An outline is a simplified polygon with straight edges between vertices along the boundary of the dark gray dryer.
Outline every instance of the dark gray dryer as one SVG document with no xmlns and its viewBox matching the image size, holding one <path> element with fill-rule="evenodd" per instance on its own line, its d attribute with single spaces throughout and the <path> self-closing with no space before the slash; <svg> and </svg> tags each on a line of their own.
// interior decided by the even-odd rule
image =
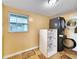
<svg viewBox="0 0 79 59">
<path fill-rule="evenodd" d="M 65 28 L 65 19 L 62 17 L 55 17 L 57 18 L 50 19 L 49 24 L 49 29 L 54 29 L 54 28 L 58 29 L 58 51 L 62 51 L 64 49 L 63 42 L 63 41 L 66 37 L 63 32 Z"/>
</svg>

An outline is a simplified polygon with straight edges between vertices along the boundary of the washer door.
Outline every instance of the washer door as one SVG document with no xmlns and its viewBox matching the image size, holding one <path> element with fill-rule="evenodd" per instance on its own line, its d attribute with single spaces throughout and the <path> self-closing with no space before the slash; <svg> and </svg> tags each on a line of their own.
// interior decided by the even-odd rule
<svg viewBox="0 0 79 59">
<path fill-rule="evenodd" d="M 73 39 L 69 38 L 67 38 L 63 40 L 63 44 L 65 48 L 72 49 L 76 47 L 76 43 Z"/>
<path fill-rule="evenodd" d="M 66 27 L 70 29 L 73 29 L 77 27 L 77 19 L 75 18 L 71 19 L 69 19 L 66 23 Z"/>
</svg>

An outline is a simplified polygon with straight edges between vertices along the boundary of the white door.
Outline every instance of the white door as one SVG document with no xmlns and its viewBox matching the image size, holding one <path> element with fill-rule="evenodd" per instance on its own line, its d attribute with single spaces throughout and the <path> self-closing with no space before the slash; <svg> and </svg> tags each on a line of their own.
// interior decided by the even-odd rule
<svg viewBox="0 0 79 59">
<path fill-rule="evenodd" d="M 57 29 L 49 29 L 48 32 L 48 57 L 49 57 L 57 53 Z"/>
</svg>

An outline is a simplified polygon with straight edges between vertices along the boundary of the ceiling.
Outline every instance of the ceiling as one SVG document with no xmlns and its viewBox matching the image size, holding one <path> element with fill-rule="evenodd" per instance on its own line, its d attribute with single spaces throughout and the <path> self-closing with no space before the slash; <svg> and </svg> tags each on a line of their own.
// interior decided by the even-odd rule
<svg viewBox="0 0 79 59">
<path fill-rule="evenodd" d="M 48 2 L 48 0 L 3 0 L 3 4 L 7 5 L 11 7 L 15 7 L 15 8 L 27 10 L 33 12 L 43 15 L 48 16 L 52 16 L 50 17 L 62 15 L 66 13 L 72 12 L 76 12 L 77 10 L 77 0 L 58 0 L 58 1 L 54 7 L 49 5 Z"/>
</svg>

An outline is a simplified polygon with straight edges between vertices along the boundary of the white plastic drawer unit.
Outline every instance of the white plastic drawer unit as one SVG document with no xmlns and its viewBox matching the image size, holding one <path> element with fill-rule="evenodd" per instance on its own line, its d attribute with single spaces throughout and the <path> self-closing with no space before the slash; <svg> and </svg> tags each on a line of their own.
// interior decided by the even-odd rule
<svg viewBox="0 0 79 59">
<path fill-rule="evenodd" d="M 40 37 L 39 44 L 39 48 L 41 52 L 44 56 L 48 58 L 49 57 L 57 53 L 57 29 L 41 29 L 40 32 Z"/>
</svg>

